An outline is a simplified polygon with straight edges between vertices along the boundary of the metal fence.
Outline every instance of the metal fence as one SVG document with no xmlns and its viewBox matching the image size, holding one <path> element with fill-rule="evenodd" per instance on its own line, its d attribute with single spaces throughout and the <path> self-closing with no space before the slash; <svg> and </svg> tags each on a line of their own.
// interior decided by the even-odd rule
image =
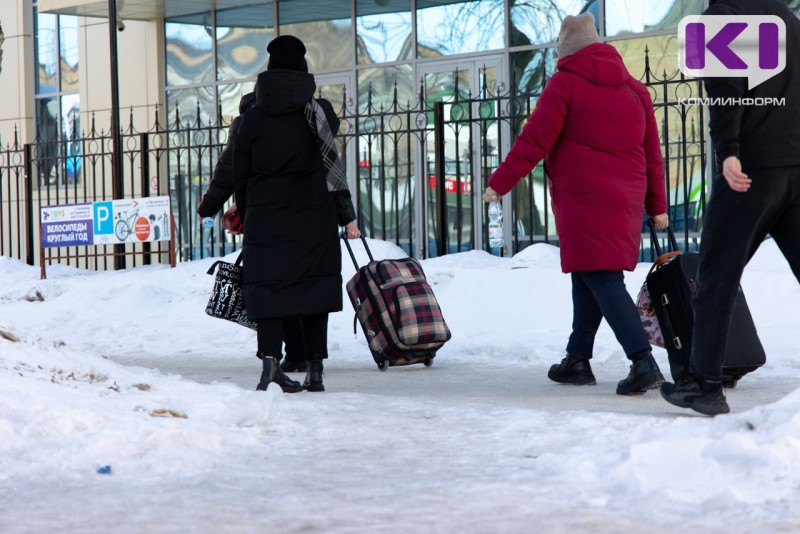
<svg viewBox="0 0 800 534">
<path fill-rule="evenodd" d="M 366 235 L 395 243 L 409 254 L 421 258 L 474 249 L 488 250 L 486 207 L 480 199 L 488 179 L 533 110 L 540 93 L 520 93 L 513 82 L 507 90 L 483 82 L 473 95 L 459 88 L 457 71 L 452 93 L 430 96 L 422 81 L 415 103 L 400 104 L 396 87 L 391 98 L 381 95 L 382 106 L 373 104 L 374 93 L 369 89 L 364 106 L 353 108 L 347 95 L 334 104 L 342 120 L 338 140 L 346 168 L 352 173 L 359 225 Z M 97 129 L 92 117 L 88 131 L 65 140 L 55 132 L 38 132 L 34 143 L 22 144 L 17 140 L 0 150 L 0 253 L 35 264 L 38 260 L 39 207 L 111 199 L 111 136 Z M 203 229 L 196 210 L 227 137 L 227 124 L 201 121 L 200 105 L 191 120 L 176 114 L 164 122 L 155 108 L 152 128 L 142 133 L 133 128 L 133 112 L 122 135 L 124 176 L 123 199 L 166 193 L 172 198 L 179 261 L 227 254 L 240 246 L 239 240 L 221 231 L 221 212 L 215 228 Z M 659 123 L 671 221 L 685 250 L 696 247 L 706 200 L 706 160 L 704 107 L 686 105 L 681 99 L 702 96 L 702 84 L 683 75 L 652 72 L 647 58 L 641 79 L 650 90 Z M 540 164 L 518 184 L 510 198 L 506 253 L 513 254 L 536 242 L 559 243 L 549 204 L 547 180 Z M 112 254 L 112 246 L 47 250 L 45 261 L 93 269 L 111 268 L 106 255 Z M 126 245 L 126 251 L 143 253 L 129 257 L 128 266 L 164 260 L 163 245 Z M 642 260 L 651 258 L 649 235 L 643 231 Z"/>
</svg>

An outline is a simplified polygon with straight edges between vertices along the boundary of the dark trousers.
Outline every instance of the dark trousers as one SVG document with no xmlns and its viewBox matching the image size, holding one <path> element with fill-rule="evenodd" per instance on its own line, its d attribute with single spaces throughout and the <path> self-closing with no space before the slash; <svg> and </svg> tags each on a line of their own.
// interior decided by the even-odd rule
<svg viewBox="0 0 800 534">
<path fill-rule="evenodd" d="M 796 278 L 800 281 L 800 167 L 743 170 L 752 180 L 750 189 L 743 193 L 732 191 L 721 174 L 715 178 L 703 222 L 697 280 L 697 292 L 693 295 L 694 325 L 690 369 L 696 375 L 711 381 L 721 381 L 723 360 L 727 344 L 735 298 L 744 268 L 768 233 L 771 235 L 788 262 Z"/>
<path fill-rule="evenodd" d="M 586 271 L 572 273 L 573 322 L 572 331 L 567 346 L 567 353 L 575 357 L 588 359 L 592 357 L 595 336 L 603 318 L 605 318 L 628 357 L 637 353 L 651 348 L 647 339 L 635 305 L 625 286 L 623 273 L 619 271 Z"/>
<path fill-rule="evenodd" d="M 283 338 L 286 360 L 292 362 L 301 361 L 306 359 L 305 354 L 304 339 L 302 321 L 301 317 L 297 316 L 282 319 L 283 327 Z"/>
<path fill-rule="evenodd" d="M 282 341 L 286 340 L 286 347 L 287 357 L 293 360 L 300 359 L 292 355 L 301 350 L 307 359 L 320 359 L 327 358 L 327 336 L 328 314 L 318 314 L 289 319 L 285 318 L 261 319 L 257 321 L 257 337 L 258 351 L 263 355 L 280 358 Z"/>
</svg>

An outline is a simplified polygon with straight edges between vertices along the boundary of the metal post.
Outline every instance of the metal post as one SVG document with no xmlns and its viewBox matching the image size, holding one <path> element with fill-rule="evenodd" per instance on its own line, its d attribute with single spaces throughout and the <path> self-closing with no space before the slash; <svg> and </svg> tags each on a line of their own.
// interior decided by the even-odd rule
<svg viewBox="0 0 800 534">
<path fill-rule="evenodd" d="M 149 177 L 149 135 L 143 132 L 140 136 L 139 148 L 141 192 L 142 197 L 149 197 L 150 188 Z M 143 245 L 143 265 L 151 265 L 151 243 L 146 241 Z"/>
<path fill-rule="evenodd" d="M 32 151 L 32 144 L 24 144 L 24 166 L 25 180 L 24 184 L 25 192 L 25 221 L 26 233 L 25 237 L 26 241 L 26 263 L 31 266 L 34 265 L 34 237 L 33 214 L 33 200 Z"/>
<path fill-rule="evenodd" d="M 122 146 L 119 111 L 120 113 L 118 61 L 117 24 L 117 9 L 116 0 L 108 0 L 109 12 L 109 44 L 111 88 L 111 125 L 112 147 L 112 199 L 120 199 L 124 197 L 123 169 L 122 160 Z M 119 244 L 114 246 L 114 269 L 119 270 L 125 268 L 125 245 Z"/>
<path fill-rule="evenodd" d="M 447 253 L 446 238 L 447 238 L 446 213 L 447 208 L 446 203 L 445 168 L 444 116 L 444 102 L 437 102 L 434 106 L 434 133 L 435 167 L 434 173 L 436 181 L 436 203 L 437 226 L 436 230 L 437 240 L 437 255 L 442 256 Z"/>
</svg>

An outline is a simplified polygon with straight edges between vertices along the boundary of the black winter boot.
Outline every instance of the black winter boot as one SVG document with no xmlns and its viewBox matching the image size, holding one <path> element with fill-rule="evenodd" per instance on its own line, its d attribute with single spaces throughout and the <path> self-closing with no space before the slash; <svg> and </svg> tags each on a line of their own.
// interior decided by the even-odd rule
<svg viewBox="0 0 800 534">
<path fill-rule="evenodd" d="M 618 383 L 616 393 L 619 395 L 632 395 L 644 393 L 646 390 L 658 388 L 665 380 L 655 360 L 652 355 L 651 350 L 648 349 L 629 356 L 631 363 L 629 375 Z"/>
<path fill-rule="evenodd" d="M 589 360 L 568 354 L 562 359 L 561 363 L 552 365 L 548 373 L 548 378 L 559 383 L 575 385 L 596 385 L 596 380 L 592 372 L 590 365 Z"/>
<path fill-rule="evenodd" d="M 712 416 L 729 413 L 730 409 L 726 400 L 721 383 L 706 381 L 689 374 L 689 379 L 681 383 L 664 383 L 660 389 L 661 396 L 669 403 L 682 408 L 688 408 L 705 415 Z"/>
<path fill-rule="evenodd" d="M 284 374 L 275 358 L 270 356 L 260 355 L 263 362 L 263 369 L 259 383 L 256 388 L 258 391 L 265 391 L 271 382 L 276 383 L 286 393 L 293 393 L 302 391 L 303 387 L 300 382 L 292 380 Z"/>
<path fill-rule="evenodd" d="M 307 372 L 302 388 L 310 392 L 319 392 L 324 391 L 323 378 L 323 360 L 318 358 L 316 359 L 309 359 Z"/>
</svg>

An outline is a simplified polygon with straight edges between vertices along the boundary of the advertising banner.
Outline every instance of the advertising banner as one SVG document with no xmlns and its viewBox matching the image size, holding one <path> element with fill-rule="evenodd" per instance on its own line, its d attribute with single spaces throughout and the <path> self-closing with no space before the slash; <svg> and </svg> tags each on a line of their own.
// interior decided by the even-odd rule
<svg viewBox="0 0 800 534">
<path fill-rule="evenodd" d="M 41 238 L 43 247 L 60 247 L 86 245 L 91 245 L 93 240 L 92 209 L 91 203 L 47 207 L 41 208 L 41 215 L 42 227 Z"/>
<path fill-rule="evenodd" d="M 45 207 L 41 208 L 42 233 L 42 248 L 84 245 L 96 245 L 164 241 L 170 241 L 171 232 L 170 223 L 170 197 L 165 196 L 136 199 L 125 199 L 79 204 Z"/>
</svg>

